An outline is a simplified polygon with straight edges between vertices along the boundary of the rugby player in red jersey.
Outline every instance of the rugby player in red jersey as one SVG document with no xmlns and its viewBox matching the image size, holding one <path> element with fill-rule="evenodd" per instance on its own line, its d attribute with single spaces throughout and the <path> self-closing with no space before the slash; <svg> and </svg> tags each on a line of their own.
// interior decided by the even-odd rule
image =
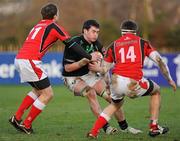
<svg viewBox="0 0 180 141">
<path fill-rule="evenodd" d="M 110 105 L 105 108 L 96 121 L 93 127 L 90 131 L 87 136 L 92 138 L 96 138 L 98 134 L 100 129 L 107 123 L 114 112 L 121 108 L 125 96 L 132 98 L 140 97 L 149 95 L 151 96 L 150 101 L 150 114 L 149 135 L 153 137 L 158 135 L 167 133 L 169 131 L 168 127 L 161 127 L 158 123 L 158 119 L 160 107 L 160 99 L 161 101 L 160 92 L 160 87 L 156 83 L 149 79 L 144 78 L 142 70 L 143 66 L 144 57 L 148 57 L 156 63 L 159 67 L 162 73 L 175 92 L 176 88 L 176 84 L 171 77 L 167 64 L 163 62 L 162 58 L 158 52 L 151 46 L 149 42 L 136 35 L 137 31 L 137 25 L 134 21 L 128 20 L 122 23 L 121 28 L 122 35 L 119 39 L 115 40 L 109 48 L 106 55 L 104 59 L 105 66 L 103 69 L 99 67 L 94 67 L 92 63 L 90 68 L 88 69 L 104 73 L 109 70 L 109 66 L 114 63 L 112 70 L 111 85 L 111 93 L 112 101 Z"/>
<path fill-rule="evenodd" d="M 56 22 L 58 18 L 58 10 L 55 4 L 46 4 L 41 10 L 42 20 L 32 28 L 22 47 L 18 53 L 15 59 L 15 64 L 16 68 L 20 74 L 21 82 L 28 82 L 33 88 L 27 95 L 23 100 L 20 106 L 16 112 L 9 120 L 9 121 L 15 128 L 20 130 L 27 134 L 33 134 L 32 123 L 36 118 L 42 111 L 52 98 L 53 96 L 53 91 L 50 84 L 48 77 L 45 71 L 42 66 L 42 58 L 48 50 L 58 39 L 70 48 L 75 51 L 78 55 L 91 60 L 96 59 L 96 56 L 92 56 L 87 53 L 82 49 L 80 45 L 75 42 L 68 34 L 63 27 L 59 26 Z M 30 106 L 31 108 L 27 116 L 23 122 L 21 122 L 24 111 L 28 109 Z"/>
</svg>

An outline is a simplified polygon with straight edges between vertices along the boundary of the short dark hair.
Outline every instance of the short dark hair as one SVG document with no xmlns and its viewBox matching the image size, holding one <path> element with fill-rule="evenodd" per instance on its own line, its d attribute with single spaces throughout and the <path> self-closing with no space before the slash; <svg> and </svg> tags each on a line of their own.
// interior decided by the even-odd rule
<svg viewBox="0 0 180 141">
<path fill-rule="evenodd" d="M 42 18 L 45 19 L 53 19 L 56 14 L 57 16 L 57 6 L 53 4 L 49 3 L 51 4 L 48 4 L 43 7 L 42 6 L 41 12 Z"/>
<path fill-rule="evenodd" d="M 87 29 L 91 28 L 91 26 L 93 26 L 97 28 L 101 28 L 100 27 L 99 23 L 95 20 L 89 20 L 85 21 L 82 28 L 82 33 L 84 29 L 89 30 Z"/>
<path fill-rule="evenodd" d="M 138 28 L 138 26 L 136 22 L 132 20 L 124 20 L 121 25 L 121 28 L 120 26 L 122 33 L 124 30 L 124 32 L 128 31 L 137 32 Z"/>
</svg>

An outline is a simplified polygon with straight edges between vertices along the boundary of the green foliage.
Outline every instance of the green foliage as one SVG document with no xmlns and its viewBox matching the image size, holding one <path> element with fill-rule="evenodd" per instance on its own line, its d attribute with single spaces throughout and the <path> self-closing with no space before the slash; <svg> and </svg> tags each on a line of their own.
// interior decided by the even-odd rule
<svg viewBox="0 0 180 141">
<path fill-rule="evenodd" d="M 18 39 L 14 36 L 11 36 L 7 37 L 3 38 L 5 39 L 0 39 L 0 43 L 3 47 L 4 46 L 8 47 L 10 45 L 18 45 Z"/>
<path fill-rule="evenodd" d="M 169 47 L 173 47 L 178 49 L 180 47 L 179 43 L 180 39 L 180 26 L 178 26 L 180 25 L 176 26 L 169 30 L 166 34 L 166 38 L 167 46 Z"/>
<path fill-rule="evenodd" d="M 180 22 L 179 18 L 178 9 L 179 0 L 160 0 L 156 1 L 150 0 L 153 2 L 149 5 L 145 0 L 141 2 L 137 0 L 131 1 L 116 0 L 110 1 L 106 0 L 99 0 L 95 2 L 94 0 L 88 1 L 81 0 L 75 1 L 70 1 L 50 0 L 59 6 L 60 10 L 60 19 L 59 21 L 72 36 L 81 33 L 81 24 L 86 20 L 90 18 L 94 18 L 101 22 L 101 32 L 100 39 L 105 46 L 109 45 L 112 41 L 116 39 L 120 36 L 119 27 L 120 22 L 125 19 L 132 17 L 141 25 L 140 34 L 145 38 L 150 39 L 155 46 L 165 48 L 170 46 L 173 52 L 180 50 L 178 41 L 179 39 L 179 27 L 176 27 L 178 31 L 170 29 Z M 46 3 L 51 1 L 47 0 L 8 0 L 0 0 L 0 8 L 2 12 L 0 14 L 0 20 L 1 18 L 0 27 L 1 34 L 0 39 L 0 46 L 6 45 L 10 45 L 14 43 L 22 44 L 32 26 L 37 23 L 40 19 L 40 8 Z M 149 6 L 150 10 L 152 7 L 152 14 L 155 19 L 151 22 L 146 10 Z M 16 13 L 17 8 L 13 9 L 13 5 L 17 4 L 21 4 L 19 13 Z M 14 37 L 14 41 L 12 41 L 12 37 Z M 144 5 L 145 1 L 147 5 Z M 177 33 L 177 36 L 174 34 Z"/>
<path fill-rule="evenodd" d="M 0 140 L 3 141 L 68 141 L 88 141 L 86 134 L 90 129 L 94 123 L 95 119 L 90 110 L 88 105 L 88 101 L 84 98 L 80 97 L 74 97 L 72 93 L 63 86 L 57 86 L 53 87 L 54 93 L 55 94 L 54 98 L 48 105 L 39 117 L 33 122 L 33 128 L 36 134 L 30 135 L 26 135 L 21 133 L 17 131 L 8 123 L 8 119 L 17 109 L 21 101 L 25 95 L 32 88 L 25 86 L 0 86 L 0 116 L 1 114 L 0 123 Z M 101 131 L 98 141 L 174 141 L 180 139 L 180 133 L 179 135 L 180 127 L 180 113 L 179 115 L 180 108 L 179 104 L 180 94 L 180 87 L 177 91 L 175 95 L 170 88 L 162 88 L 162 99 L 161 112 L 159 122 L 163 125 L 167 125 L 170 129 L 169 134 L 159 136 L 154 138 L 150 138 L 147 134 L 148 131 L 149 115 L 148 111 L 149 97 L 145 97 L 136 99 L 132 99 L 126 98 L 124 105 L 125 112 L 129 125 L 143 130 L 143 133 L 139 135 L 133 135 L 125 133 L 119 132 L 118 134 L 110 136 L 106 135 Z M 116 120 L 113 117 L 110 124 L 118 128 Z M 99 98 L 101 106 L 104 107 L 108 104 L 105 101 Z"/>
<path fill-rule="evenodd" d="M 101 24 L 100 31 L 101 29 L 100 34 L 100 38 L 102 42 L 105 46 L 109 45 L 111 42 L 118 38 L 119 38 L 120 34 L 120 28 L 116 28 L 118 27 L 115 25 L 113 21 L 111 21 L 105 20 L 107 21 L 103 21 L 99 24 Z"/>
</svg>

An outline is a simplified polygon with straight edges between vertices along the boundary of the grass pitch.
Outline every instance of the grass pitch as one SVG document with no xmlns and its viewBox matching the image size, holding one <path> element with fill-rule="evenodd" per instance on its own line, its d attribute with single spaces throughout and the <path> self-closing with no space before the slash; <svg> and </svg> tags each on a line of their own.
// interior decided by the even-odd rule
<svg viewBox="0 0 180 141">
<path fill-rule="evenodd" d="M 30 87 L 26 86 L 0 86 L 0 141 L 65 141 L 86 141 L 90 140 L 86 138 L 86 134 L 92 126 L 95 120 L 95 118 L 92 114 L 90 110 L 86 99 L 81 97 L 74 97 L 72 93 L 63 86 L 53 86 L 54 94 L 54 98 L 49 104 L 38 118 L 34 121 L 33 126 L 34 131 L 35 129 L 35 134 L 31 135 L 26 135 L 15 130 L 8 122 L 9 117 L 16 111 L 21 101 L 30 89 Z M 118 134 L 108 136 L 102 131 L 99 136 L 98 140 L 101 141 L 180 141 L 180 87 L 175 94 L 170 88 L 161 88 L 162 98 L 162 103 L 160 116 L 159 123 L 163 125 L 167 125 L 170 129 L 169 133 L 165 135 L 152 138 L 147 135 L 148 129 L 149 118 L 148 107 L 149 101 L 149 97 L 140 98 L 131 100 L 127 97 L 125 102 L 124 107 L 126 118 L 130 126 L 143 130 L 143 133 L 138 135 L 132 135 L 127 133 L 123 133 L 119 132 Z M 109 124 L 118 127 L 116 121 L 113 117 Z M 99 99 L 100 103 L 103 108 L 108 104 L 100 98 Z"/>
</svg>

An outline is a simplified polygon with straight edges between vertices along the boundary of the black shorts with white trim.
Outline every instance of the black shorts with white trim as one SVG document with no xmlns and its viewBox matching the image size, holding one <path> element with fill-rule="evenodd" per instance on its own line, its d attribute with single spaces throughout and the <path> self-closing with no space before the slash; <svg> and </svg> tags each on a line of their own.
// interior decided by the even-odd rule
<svg viewBox="0 0 180 141">
<path fill-rule="evenodd" d="M 45 78 L 39 81 L 32 82 L 28 82 L 32 87 L 38 90 L 41 90 L 46 88 L 50 86 L 51 85 L 48 77 Z"/>
</svg>

